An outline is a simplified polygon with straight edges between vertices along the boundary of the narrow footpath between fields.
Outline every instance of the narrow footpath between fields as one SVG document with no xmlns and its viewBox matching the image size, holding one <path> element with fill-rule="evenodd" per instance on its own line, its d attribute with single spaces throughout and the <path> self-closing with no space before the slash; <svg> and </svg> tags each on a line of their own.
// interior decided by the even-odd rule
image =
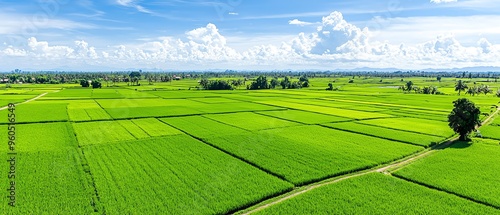
<svg viewBox="0 0 500 215">
<path fill-rule="evenodd" d="M 459 138 L 455 136 L 443 143 L 436 146 L 400 160 L 384 166 L 382 167 L 377 167 L 372 169 L 359 172 L 337 177 L 333 179 L 328 179 L 317 183 L 312 185 L 308 185 L 294 189 L 294 190 L 270 200 L 271 201 L 264 201 L 268 203 L 266 203 L 247 211 L 242 209 L 244 215 L 251 214 L 280 203 L 284 201 L 295 197 L 320 187 L 336 183 L 341 181 L 375 172 L 387 174 L 390 174 L 390 170 L 398 169 L 410 164 L 413 162 L 423 158 L 439 150 L 445 149 L 451 145 Z M 488 124 L 500 111 L 500 107 L 498 107 L 496 111 L 488 116 L 478 128 Z"/>
<path fill-rule="evenodd" d="M 46 95 L 47 93 L 48 95 L 47 91 L 46 93 L 41 94 L 35 97 L 25 101 L 24 102 L 16 103 L 16 105 L 28 103 L 38 99 Z M 10 108 L 7 106 L 3 107 L 2 108 L 1 106 L 0 111 L 6 109 Z"/>
</svg>

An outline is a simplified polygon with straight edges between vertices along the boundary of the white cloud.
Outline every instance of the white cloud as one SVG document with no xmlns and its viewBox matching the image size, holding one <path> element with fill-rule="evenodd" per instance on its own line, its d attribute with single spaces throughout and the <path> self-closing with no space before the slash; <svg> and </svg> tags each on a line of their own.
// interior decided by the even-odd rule
<svg viewBox="0 0 500 215">
<path fill-rule="evenodd" d="M 445 3 L 448 3 L 457 2 L 457 0 L 432 0 L 429 2 L 437 4 Z"/>
<path fill-rule="evenodd" d="M 35 34 L 43 29 L 58 29 L 62 30 L 85 29 L 92 29 L 97 28 L 96 26 L 84 23 L 69 20 L 61 19 L 57 19 L 46 17 L 44 18 L 40 17 L 36 17 L 32 15 L 20 14 L 4 13 L 0 13 L 0 20 L 2 20 L 0 26 L 0 34 Z"/>
<path fill-rule="evenodd" d="M 234 12 L 229 12 L 228 15 L 238 16 L 239 14 L 240 13 Z"/>
<path fill-rule="evenodd" d="M 18 64 L 35 66 L 39 69 L 48 69 L 58 67 L 75 67 L 86 69 L 89 64 L 98 67 L 125 69 L 129 68 L 192 69 L 226 68 L 267 69 L 345 68 L 368 67 L 394 67 L 416 69 L 432 67 L 437 68 L 476 66 L 500 66 L 500 45 L 493 44 L 486 37 L 464 45 L 454 32 L 436 34 L 427 40 L 415 44 L 395 43 L 375 39 L 373 32 L 367 28 L 361 28 L 347 21 L 340 12 L 334 12 L 324 17 L 316 30 L 308 33 L 304 32 L 290 39 L 283 36 L 281 43 L 264 40 L 258 40 L 259 45 L 236 51 L 231 40 L 241 40 L 241 38 L 229 37 L 229 39 L 222 35 L 216 25 L 210 23 L 205 26 L 188 31 L 183 38 L 165 37 L 151 38 L 136 44 L 126 44 L 109 47 L 96 48 L 84 41 L 80 40 L 69 46 L 53 45 L 46 41 L 40 41 L 33 37 L 29 39 L 24 47 L 13 47 L 8 44 L 0 53 L 4 69 L 18 68 Z M 427 34 L 433 34 L 430 29 Z"/>
<path fill-rule="evenodd" d="M 290 20 L 288 23 L 291 25 L 296 25 L 303 26 L 315 24 L 310 22 L 301 21 L 297 19 L 292 19 L 294 20 Z"/>
<path fill-rule="evenodd" d="M 135 8 L 136 9 L 140 12 L 144 13 L 153 14 L 153 12 L 138 4 L 136 0 L 116 0 L 116 3 L 122 6 Z"/>
</svg>

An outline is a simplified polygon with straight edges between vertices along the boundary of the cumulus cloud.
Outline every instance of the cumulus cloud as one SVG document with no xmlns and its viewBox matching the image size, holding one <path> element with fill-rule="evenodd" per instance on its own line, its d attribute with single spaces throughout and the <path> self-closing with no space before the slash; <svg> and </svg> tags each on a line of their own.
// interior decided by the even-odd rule
<svg viewBox="0 0 500 215">
<path fill-rule="evenodd" d="M 457 0 L 432 0 L 429 2 L 437 4 L 445 3 L 450 3 L 459 1 Z"/>
</svg>

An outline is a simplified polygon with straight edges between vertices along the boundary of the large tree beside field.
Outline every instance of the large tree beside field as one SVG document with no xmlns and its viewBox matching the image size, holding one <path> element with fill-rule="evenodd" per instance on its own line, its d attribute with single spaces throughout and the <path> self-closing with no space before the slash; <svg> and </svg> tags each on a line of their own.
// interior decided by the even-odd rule
<svg viewBox="0 0 500 215">
<path fill-rule="evenodd" d="M 465 98 L 461 98 L 453 102 L 454 108 L 448 117 L 449 126 L 457 133 L 460 135 L 460 140 L 466 140 L 468 134 L 475 130 L 476 126 L 480 125 L 481 121 L 479 118 L 481 113 L 479 108 L 475 106 L 475 104 L 469 100 Z"/>
</svg>

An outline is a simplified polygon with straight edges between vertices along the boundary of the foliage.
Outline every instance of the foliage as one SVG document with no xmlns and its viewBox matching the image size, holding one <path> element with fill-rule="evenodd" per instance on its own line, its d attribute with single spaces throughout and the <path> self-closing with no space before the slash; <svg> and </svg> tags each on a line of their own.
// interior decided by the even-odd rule
<svg viewBox="0 0 500 215">
<path fill-rule="evenodd" d="M 462 80 L 460 80 L 456 83 L 455 87 L 455 91 L 458 91 L 458 95 L 460 95 L 462 91 L 464 91 L 469 88 L 468 87 Z"/>
<path fill-rule="evenodd" d="M 270 87 L 269 83 L 268 82 L 266 77 L 261 75 L 261 76 L 258 77 L 255 82 L 252 82 L 248 87 L 249 90 L 256 90 L 269 89 Z"/>
<path fill-rule="evenodd" d="M 468 134 L 475 130 L 476 126 L 480 125 L 481 123 L 480 119 L 479 119 L 481 111 L 476 107 L 474 103 L 467 99 L 463 98 L 457 100 L 453 102 L 454 108 L 448 117 L 449 126 L 457 133 L 460 135 L 460 140 L 465 140 Z"/>
<path fill-rule="evenodd" d="M 84 86 L 85 88 L 90 86 L 89 81 L 87 80 L 80 80 L 80 84 L 83 88 Z"/>
<path fill-rule="evenodd" d="M 496 209 L 469 201 L 465 199 L 427 188 L 402 180 L 389 176 L 383 175 L 379 173 L 372 173 L 354 178 L 323 186 L 266 208 L 256 214 L 495 214 L 499 212 Z"/>
<path fill-rule="evenodd" d="M 433 154 L 426 158 L 418 161 L 394 173 L 394 174 L 404 178 L 441 189 L 450 192 L 469 197 L 477 201 L 486 202 L 500 208 L 500 187 L 491 185 L 500 183 L 500 179 L 498 176 L 498 169 L 500 169 L 500 163 L 497 161 L 500 156 L 500 149 L 498 145 L 498 141 L 488 141 L 474 138 L 472 142 L 458 142 L 445 150 Z"/>
<path fill-rule="evenodd" d="M 280 83 L 277 77 L 275 77 L 271 80 L 270 85 L 270 87 L 273 89 L 277 88 L 275 87 L 281 84 Z"/>
<path fill-rule="evenodd" d="M 331 91 L 335 90 L 334 89 L 334 87 L 332 83 L 328 83 L 328 88 L 326 88 L 326 90 Z"/>
<path fill-rule="evenodd" d="M 102 85 L 100 81 L 96 80 L 95 80 L 90 84 L 92 84 L 92 88 L 95 88 L 93 89 L 98 88 L 102 88 Z"/>
<path fill-rule="evenodd" d="M 229 82 L 230 81 L 218 80 L 212 80 L 208 81 L 205 79 L 201 81 L 200 84 L 204 89 L 209 90 L 232 90 L 233 88 Z M 238 82 L 235 84 L 239 86 L 239 83 Z"/>
</svg>

